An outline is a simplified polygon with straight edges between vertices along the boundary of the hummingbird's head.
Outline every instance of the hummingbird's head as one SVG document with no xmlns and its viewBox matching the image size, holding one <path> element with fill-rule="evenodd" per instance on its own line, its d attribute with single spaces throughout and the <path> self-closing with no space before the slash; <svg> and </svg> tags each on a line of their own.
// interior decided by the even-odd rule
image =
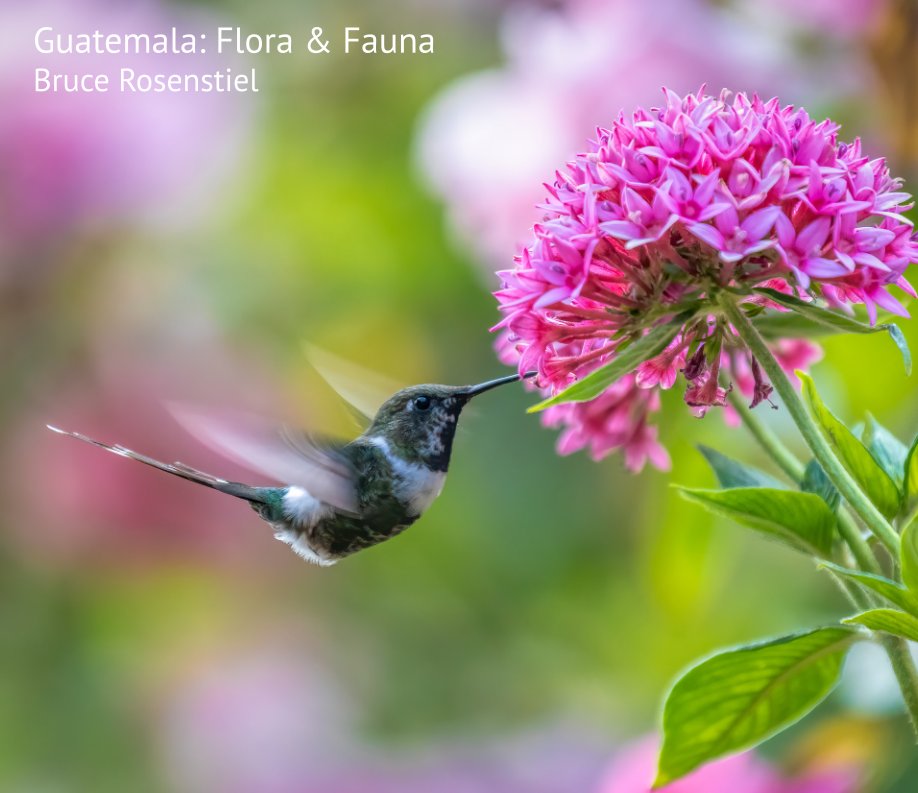
<svg viewBox="0 0 918 793">
<path fill-rule="evenodd" d="M 520 376 L 515 374 L 471 386 L 453 386 L 430 384 L 413 386 L 397 392 L 380 407 L 366 435 L 384 438 L 394 452 L 407 461 L 423 465 L 432 470 L 447 471 L 459 414 L 470 399 L 495 387 L 520 380 Z"/>
</svg>

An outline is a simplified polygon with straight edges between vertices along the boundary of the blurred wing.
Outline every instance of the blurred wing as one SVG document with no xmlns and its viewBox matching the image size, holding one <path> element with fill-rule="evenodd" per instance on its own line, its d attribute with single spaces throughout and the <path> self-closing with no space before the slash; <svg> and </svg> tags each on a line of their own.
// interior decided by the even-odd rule
<svg viewBox="0 0 918 793">
<path fill-rule="evenodd" d="M 339 447 L 330 442 L 324 443 L 306 434 L 281 429 L 258 417 L 243 413 L 209 410 L 178 403 L 168 403 L 169 411 L 185 429 L 202 443 L 250 470 L 256 471 L 284 484 L 302 487 L 314 497 L 343 511 L 356 514 L 359 510 L 353 468 Z"/>
<path fill-rule="evenodd" d="M 355 364 L 310 344 L 303 344 L 306 354 L 311 364 L 322 377 L 339 395 L 345 401 L 362 416 L 369 420 L 373 418 L 382 404 L 401 387 L 384 376 Z"/>
</svg>

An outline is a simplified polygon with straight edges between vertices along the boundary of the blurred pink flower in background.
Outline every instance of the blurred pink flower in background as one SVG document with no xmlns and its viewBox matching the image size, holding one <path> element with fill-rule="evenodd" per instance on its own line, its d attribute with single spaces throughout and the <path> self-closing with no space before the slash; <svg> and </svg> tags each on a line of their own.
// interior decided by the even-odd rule
<svg viewBox="0 0 918 793">
<path fill-rule="evenodd" d="M 875 28 L 884 9 L 888 4 L 888 0 L 809 0 L 803 3 L 792 0 L 743 0 L 744 4 L 762 19 L 783 25 L 790 29 L 821 37 L 845 39 L 862 38 Z"/>
<path fill-rule="evenodd" d="M 175 793 L 474 793 L 566 793 L 593 790 L 608 757 L 608 739 L 595 733 L 564 726 L 529 729 L 521 733 L 498 734 L 485 741 L 430 736 L 413 742 L 403 740 L 398 747 L 376 744 L 361 733 L 354 716 L 360 712 L 352 695 L 326 666 L 311 642 L 294 638 L 303 633 L 302 624 L 262 626 L 241 645 L 231 641 L 203 653 L 197 650 L 192 663 L 179 665 L 156 700 L 153 723 L 162 767 Z"/>
<path fill-rule="evenodd" d="M 35 280 L 55 259 L 56 245 L 77 231 L 121 224 L 158 223 L 182 226 L 207 214 L 236 167 L 258 105 L 254 98 L 239 99 L 239 94 L 120 93 L 116 75 L 123 65 L 139 72 L 209 72 L 233 64 L 212 54 L 185 55 L 41 54 L 34 44 L 37 29 L 51 25 L 54 33 L 167 32 L 175 25 L 180 32 L 211 30 L 210 16 L 162 5 L 155 0 L 127 3 L 98 0 L 43 0 L 33 3 L 7 3 L 0 6 L 0 27 L 5 33 L 0 58 L 0 207 L 0 290 L 25 279 Z M 34 90 L 34 71 L 37 66 L 68 74 L 104 72 L 113 77 L 108 93 L 39 93 Z"/>
<path fill-rule="evenodd" d="M 175 670 L 156 703 L 154 729 L 164 775 L 171 781 L 170 789 L 184 793 L 293 793 L 306 791 L 306 779 L 325 777 L 334 768 L 344 765 L 354 732 L 348 699 L 318 662 L 308 644 L 294 638 L 303 632 L 302 624 L 280 625 L 262 620 L 261 625 L 239 642 L 230 641 L 196 654 Z"/>
<path fill-rule="evenodd" d="M 568 725 L 495 735 L 485 742 L 430 738 L 398 748 L 377 746 L 359 733 L 353 700 L 306 642 L 294 641 L 300 627 L 277 625 L 257 631 L 257 641 L 215 648 L 175 672 L 156 706 L 154 726 L 163 770 L 176 793 L 442 793 L 649 793 L 655 770 L 657 739 L 648 738 L 622 748 L 609 765 L 609 739 Z M 857 765 L 834 766 L 787 777 L 753 752 L 718 760 L 663 789 L 670 793 L 858 793 L 861 789 Z"/>
<path fill-rule="evenodd" d="M 857 770 L 849 768 L 809 773 L 793 778 L 786 778 L 764 760 L 751 751 L 712 762 L 684 778 L 662 788 L 665 793 L 857 793 L 862 790 Z M 610 767 L 595 793 L 649 793 L 656 772 L 657 738 L 648 738 L 624 748 Z"/>
<path fill-rule="evenodd" d="M 225 341 L 211 335 L 202 305 L 193 315 L 176 305 L 167 306 L 151 296 L 156 279 L 149 279 L 148 292 L 133 297 L 150 303 L 144 311 L 156 321 L 175 313 L 177 319 L 164 325 L 179 339 L 151 339 L 140 309 L 115 281 L 99 291 L 99 310 L 112 295 L 120 294 L 119 304 L 100 316 L 98 335 L 90 340 L 79 376 L 59 376 L 53 381 L 33 385 L 31 404 L 20 408 L 3 452 L 10 475 L 3 485 L 12 508 L 8 526 L 21 547 L 38 561 L 61 564 L 157 564 L 169 557 L 193 556 L 205 562 L 264 558 L 282 564 L 286 553 L 245 503 L 45 429 L 46 422 L 168 461 L 178 460 L 229 479 L 258 482 L 259 477 L 199 444 L 179 425 L 166 406 L 169 399 L 215 409 L 234 407 L 281 419 L 285 411 L 280 405 L 283 389 L 254 355 L 228 349 Z M 175 356 L 175 345 L 181 343 L 182 359 Z"/>
<path fill-rule="evenodd" d="M 444 200 L 452 231 L 488 267 L 507 262 L 540 214 L 533 208 L 543 192 L 540 187 L 560 161 L 568 159 L 603 119 L 614 118 L 620 110 L 654 101 L 663 83 L 681 93 L 705 83 L 714 94 L 724 87 L 801 101 L 841 94 L 864 82 L 865 62 L 850 56 L 841 70 L 834 70 L 829 80 L 825 64 L 806 62 L 790 41 L 775 35 L 749 16 L 704 0 L 663 0 L 651 4 L 624 0 L 567 0 L 556 10 L 525 8 L 512 11 L 504 19 L 503 42 L 507 63 L 502 67 L 460 78 L 432 101 L 420 125 L 416 147 L 420 168 L 435 192 Z"/>
</svg>

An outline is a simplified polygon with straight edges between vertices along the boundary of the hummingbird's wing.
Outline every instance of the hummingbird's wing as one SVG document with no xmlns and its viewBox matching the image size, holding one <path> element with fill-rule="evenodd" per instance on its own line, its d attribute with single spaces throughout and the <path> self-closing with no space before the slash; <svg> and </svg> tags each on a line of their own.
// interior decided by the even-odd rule
<svg viewBox="0 0 918 793">
<path fill-rule="evenodd" d="M 384 402 L 401 387 L 396 383 L 388 378 L 337 356 L 311 344 L 305 342 L 303 347 L 311 365 L 343 400 L 350 406 L 366 421 L 360 422 L 368 426 Z"/>
<path fill-rule="evenodd" d="M 244 413 L 220 411 L 219 415 L 214 411 L 171 402 L 168 407 L 178 422 L 199 441 L 250 470 L 256 471 L 287 485 L 294 485 L 302 488 L 315 498 L 342 511 L 355 514 L 359 513 L 355 469 L 341 450 L 343 445 L 330 441 L 321 441 L 308 434 L 281 429 L 258 417 Z"/>
</svg>

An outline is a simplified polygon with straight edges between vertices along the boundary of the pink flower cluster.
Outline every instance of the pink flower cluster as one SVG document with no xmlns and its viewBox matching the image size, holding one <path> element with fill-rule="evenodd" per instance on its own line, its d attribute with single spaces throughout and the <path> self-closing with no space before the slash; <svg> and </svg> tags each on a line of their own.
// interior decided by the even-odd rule
<svg viewBox="0 0 918 793">
<path fill-rule="evenodd" d="M 773 388 L 713 304 L 712 294 L 727 287 L 753 306 L 777 308 L 751 289 L 764 286 L 847 310 L 850 303 L 864 303 L 872 323 L 880 309 L 908 316 L 889 288 L 894 285 L 915 296 L 903 273 L 918 257 L 918 242 L 905 215 L 910 197 L 891 176 L 884 160 L 864 156 L 859 141 L 840 143 L 832 120 L 813 121 L 805 110 L 744 95 L 712 97 L 700 92 L 683 97 L 664 89 L 664 106 L 620 117 L 548 184 L 543 220 L 534 227 L 534 241 L 518 255 L 514 269 L 500 272 L 502 286 L 495 294 L 504 315 L 499 349 L 503 360 L 538 371 L 537 386 L 554 394 L 614 359 L 619 347 L 678 315 L 686 317 L 679 333 L 665 351 L 618 381 L 593 402 L 561 405 L 546 412 L 545 423 L 565 426 L 558 449 L 565 454 L 588 445 L 595 459 L 622 447 L 628 467 L 638 471 L 647 459 L 664 469 L 669 461 L 647 419 L 660 406 L 657 390 L 673 387 L 680 371 L 686 380 L 685 401 L 701 416 L 711 406 L 724 406 L 730 379 L 757 404 L 768 399 Z M 777 342 L 774 350 L 787 368 L 802 368 L 819 356 L 818 348 L 800 339 Z"/>
</svg>

